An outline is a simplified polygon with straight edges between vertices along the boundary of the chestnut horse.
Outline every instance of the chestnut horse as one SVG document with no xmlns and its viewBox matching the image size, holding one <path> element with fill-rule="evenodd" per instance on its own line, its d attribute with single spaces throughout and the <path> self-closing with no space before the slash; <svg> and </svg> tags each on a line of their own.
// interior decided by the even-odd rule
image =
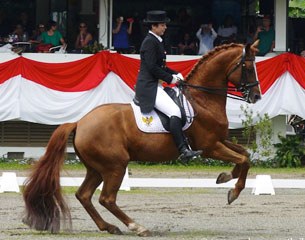
<svg viewBox="0 0 305 240">
<path fill-rule="evenodd" d="M 99 229 L 114 234 L 122 234 L 121 230 L 116 226 L 105 221 L 94 207 L 91 200 L 96 189 L 103 181 L 103 186 L 98 202 L 127 226 L 129 230 L 136 232 L 140 236 L 149 236 L 149 230 L 137 223 L 123 212 L 116 204 L 117 194 L 121 184 L 129 161 L 156 162 L 167 161 L 177 158 L 179 153 L 170 134 L 164 133 L 148 134 L 140 131 L 136 125 L 134 115 L 130 104 L 105 104 L 94 109 L 77 122 L 64 124 L 58 127 L 51 136 L 45 153 L 36 164 L 33 172 L 26 183 L 23 193 L 26 209 L 25 223 L 38 230 L 47 230 L 54 233 L 60 230 L 60 217 L 71 221 L 69 210 L 61 194 L 60 181 L 60 169 L 64 162 L 67 140 L 70 134 L 74 133 L 74 146 L 76 154 L 85 166 L 87 170 L 84 181 L 76 193 L 76 197 L 91 217 Z M 203 149 L 202 156 L 234 163 L 236 164 L 230 173 L 220 173 L 216 183 L 224 183 L 234 178 L 238 178 L 235 188 L 228 191 L 228 200 L 229 204 L 233 202 L 244 188 L 249 167 L 249 155 L 243 147 L 227 140 L 228 132 L 228 120 L 226 114 L 226 106 L 228 85 L 229 81 L 242 92 L 243 96 L 248 102 L 253 103 L 260 99 L 260 91 L 257 79 L 255 64 L 255 58 L 258 42 L 251 45 L 230 44 L 217 47 L 199 60 L 187 76 L 185 81 L 181 84 L 184 92 L 194 108 L 196 114 L 192 124 L 185 132 L 193 149 Z"/>
</svg>

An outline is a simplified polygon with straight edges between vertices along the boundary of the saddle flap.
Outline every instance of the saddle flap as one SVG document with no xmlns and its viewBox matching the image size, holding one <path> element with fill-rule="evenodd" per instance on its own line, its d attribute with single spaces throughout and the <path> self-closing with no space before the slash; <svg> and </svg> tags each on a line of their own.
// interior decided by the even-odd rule
<svg viewBox="0 0 305 240">
<path fill-rule="evenodd" d="M 144 132 L 156 133 L 160 133 L 169 132 L 169 118 L 163 113 L 156 109 L 155 109 L 149 113 L 141 113 L 138 103 L 137 99 L 133 99 L 133 102 L 131 103 L 134 113 L 138 128 Z M 194 115 L 193 109 L 191 105 L 187 100 L 184 95 L 178 96 L 178 88 L 172 88 L 166 87 L 164 89 L 179 107 L 181 111 L 183 127 L 183 130 L 186 130 L 192 123 Z M 178 98 L 181 97 L 181 100 Z"/>
</svg>

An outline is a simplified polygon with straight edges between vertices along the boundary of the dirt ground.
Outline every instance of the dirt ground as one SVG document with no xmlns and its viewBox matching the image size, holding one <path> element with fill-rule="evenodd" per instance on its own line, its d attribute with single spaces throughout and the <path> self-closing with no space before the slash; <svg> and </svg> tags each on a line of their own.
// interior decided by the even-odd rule
<svg viewBox="0 0 305 240">
<path fill-rule="evenodd" d="M 251 189 L 245 189 L 237 200 L 230 205 L 227 205 L 227 189 L 182 189 L 173 188 L 169 189 L 163 188 L 154 189 L 140 188 L 129 191 L 119 191 L 117 203 L 125 212 L 137 222 L 152 231 L 152 236 L 145 239 L 158 239 L 162 240 L 183 239 L 213 240 L 218 239 L 247 240 L 261 240 L 265 239 L 278 240 L 298 240 L 305 239 L 305 189 L 275 189 L 276 195 L 264 195 L 256 196 L 251 194 Z M 71 240 L 80 239 L 100 239 L 127 240 L 139 238 L 118 220 L 98 204 L 99 189 L 93 199 L 95 205 L 106 221 L 118 226 L 125 235 L 118 236 L 99 231 L 93 222 L 72 193 L 66 196 L 71 211 L 73 228 L 72 232 L 62 232 L 56 235 L 31 230 L 21 222 L 24 209 L 22 195 L 18 193 L 0 193 L 0 239 L 20 239 L 24 240 L 45 239 L 67 239 Z M 131 171 L 132 177 L 151 177 L 156 174 Z M 169 173 L 166 177 L 185 177 L 184 173 Z M 204 178 L 210 177 L 215 179 L 216 173 L 210 174 L 199 175 Z M 165 175 L 159 175 L 155 177 L 165 177 Z M 198 177 L 195 173 L 191 177 Z M 78 173 L 67 173 L 73 175 Z"/>
</svg>

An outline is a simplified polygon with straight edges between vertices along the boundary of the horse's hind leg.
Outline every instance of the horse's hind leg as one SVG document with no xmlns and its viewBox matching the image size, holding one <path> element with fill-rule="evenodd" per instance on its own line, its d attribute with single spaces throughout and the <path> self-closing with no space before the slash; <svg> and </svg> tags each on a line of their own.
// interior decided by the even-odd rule
<svg viewBox="0 0 305 240">
<path fill-rule="evenodd" d="M 138 224 L 128 216 L 118 207 L 116 203 L 117 193 L 118 192 L 125 174 L 126 168 L 119 166 L 115 168 L 113 168 L 110 172 L 110 170 L 105 174 L 103 175 L 104 183 L 101 195 L 100 196 L 100 203 L 114 215 L 124 223 L 129 229 L 130 230 L 136 232 L 138 236 L 143 236 L 141 237 L 150 236 L 150 232 L 144 227 Z"/>
<path fill-rule="evenodd" d="M 231 180 L 239 177 L 241 170 L 241 166 L 242 165 L 236 164 L 231 172 L 229 173 L 224 172 L 220 173 L 216 181 L 217 184 L 224 183 L 225 183 Z M 235 144 L 229 141 L 226 141 L 224 142 L 225 146 L 226 146 L 232 150 L 241 154 L 245 156 L 249 157 L 249 154 L 244 147 L 240 146 L 242 145 Z"/>
<path fill-rule="evenodd" d="M 122 233 L 119 228 L 104 221 L 93 205 L 91 200 L 94 193 L 96 189 L 101 183 L 103 180 L 100 174 L 94 170 L 87 167 L 87 171 L 85 179 L 80 187 L 77 192 L 76 195 L 77 198 L 85 209 L 101 231 L 108 231 L 109 233 L 116 234 L 122 234 Z"/>
<path fill-rule="evenodd" d="M 233 170 L 231 174 L 233 178 L 233 176 L 238 175 L 238 180 L 236 184 L 235 183 L 235 188 L 230 190 L 228 193 L 228 202 L 229 204 L 233 202 L 233 201 L 237 199 L 240 193 L 245 187 L 246 180 L 248 171 L 250 167 L 249 159 L 248 155 L 245 155 L 233 150 L 232 149 L 227 147 L 224 143 L 220 142 L 217 142 L 215 148 L 212 153 L 211 156 L 212 158 L 219 159 L 225 161 L 234 163 L 237 165 Z"/>
</svg>

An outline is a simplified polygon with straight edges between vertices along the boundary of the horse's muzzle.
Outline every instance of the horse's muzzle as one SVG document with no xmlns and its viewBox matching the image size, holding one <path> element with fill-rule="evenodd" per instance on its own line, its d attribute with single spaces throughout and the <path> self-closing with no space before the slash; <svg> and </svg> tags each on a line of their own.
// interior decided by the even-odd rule
<svg viewBox="0 0 305 240">
<path fill-rule="evenodd" d="M 251 103 L 255 103 L 261 99 L 261 95 L 256 93 L 255 93 L 249 98 L 249 102 Z"/>
</svg>

